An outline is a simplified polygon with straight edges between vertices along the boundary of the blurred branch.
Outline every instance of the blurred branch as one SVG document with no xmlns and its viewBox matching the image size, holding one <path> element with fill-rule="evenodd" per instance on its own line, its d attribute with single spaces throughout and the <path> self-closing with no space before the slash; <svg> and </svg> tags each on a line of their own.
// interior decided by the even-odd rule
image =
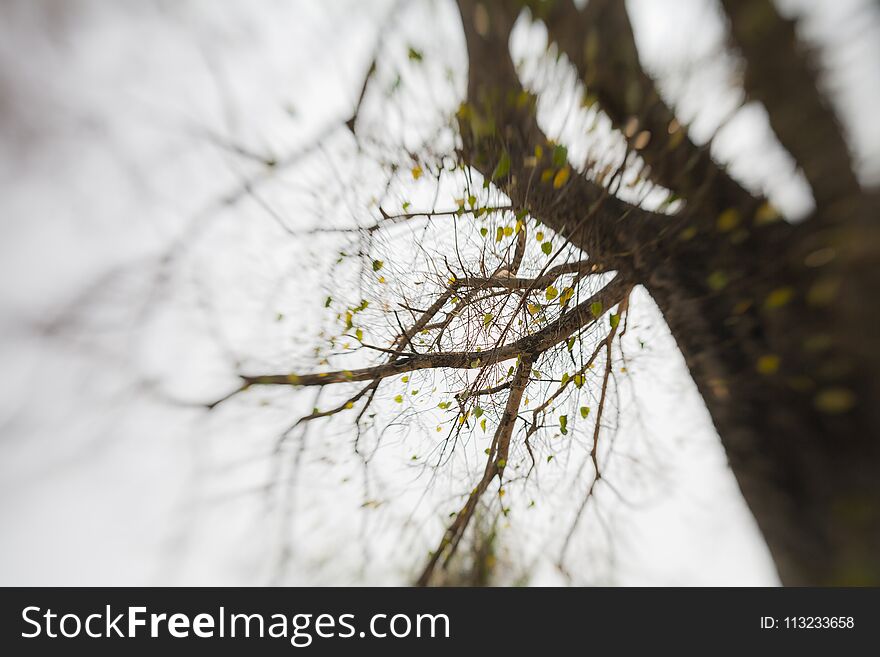
<svg viewBox="0 0 880 657">
<path fill-rule="evenodd" d="M 745 88 L 749 95 L 763 104 L 768 112 L 770 124 L 780 141 L 802 169 L 812 189 L 818 207 L 826 209 L 837 201 L 859 197 L 861 190 L 853 170 L 850 154 L 838 120 L 820 88 L 817 73 L 804 46 L 798 41 L 794 22 L 781 17 L 770 0 L 721 0 L 730 21 L 731 34 L 745 61 Z"/>
</svg>

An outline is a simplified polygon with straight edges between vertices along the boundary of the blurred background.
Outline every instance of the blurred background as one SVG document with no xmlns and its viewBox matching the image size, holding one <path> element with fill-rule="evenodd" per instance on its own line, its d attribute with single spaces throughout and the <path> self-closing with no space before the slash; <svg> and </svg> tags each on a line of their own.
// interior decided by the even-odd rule
<svg viewBox="0 0 880 657">
<path fill-rule="evenodd" d="M 0 496 L 0 585 L 117 585 L 408 584 L 441 533 L 458 487 L 478 465 L 466 458 L 436 477 L 411 464 L 430 445 L 435 403 L 414 422 L 382 399 L 368 462 L 352 448 L 354 428 L 342 418 L 315 424 L 305 436 L 283 443 L 278 436 L 315 403 L 311 393 L 269 390 L 235 399 L 209 413 L 202 405 L 234 388 L 238 371 L 320 366 L 316 348 L 335 319 L 326 297 L 357 297 L 358 269 L 345 258 L 353 243 L 346 233 L 312 233 L 315 228 L 367 225 L 378 216 L 377 198 L 404 208 L 448 191 L 393 173 L 417 152 L 450 153 L 455 143 L 449 120 L 463 97 L 467 71 L 460 22 L 454 3 L 445 0 L 219 1 L 4 0 L 0 5 Z M 575 473 L 562 464 L 548 474 L 537 498 L 522 495 L 497 530 L 497 584 L 776 585 L 772 563 L 728 468 L 712 424 L 662 320 L 646 293 L 636 293 L 630 375 L 618 394 L 613 471 L 621 495 L 604 495 L 580 523 L 564 572 L 555 566 L 559 545 L 572 521 L 570 499 Z M 636 0 L 628 3 L 642 60 L 692 131 L 748 188 L 768 195 L 790 218 L 802 217 L 813 207 L 808 188 L 770 132 L 763 109 L 743 100 L 719 9 L 709 0 Z M 880 181 L 880 122 L 874 120 L 880 92 L 880 9 L 874 1 L 780 1 L 821 55 L 826 83 L 850 137 L 862 181 Z M 608 126 L 581 108 L 540 27 L 523 16 L 510 44 L 525 80 L 558 90 L 543 95 L 538 115 L 548 131 L 584 153 L 612 149 Z M 376 244 L 377 253 L 404 269 L 405 255 L 423 235 L 403 226 Z M 376 53 L 378 65 L 358 112 L 358 141 L 345 125 L 359 100 L 364 77 Z"/>
</svg>

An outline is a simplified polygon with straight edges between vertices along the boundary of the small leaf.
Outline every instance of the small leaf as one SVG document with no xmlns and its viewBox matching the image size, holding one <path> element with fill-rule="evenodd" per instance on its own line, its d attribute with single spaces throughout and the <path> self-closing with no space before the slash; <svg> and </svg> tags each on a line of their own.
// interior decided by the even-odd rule
<svg viewBox="0 0 880 657">
<path fill-rule="evenodd" d="M 486 430 L 486 418 L 483 418 L 480 422 L 480 426 L 483 432 L 487 431 Z"/>
<path fill-rule="evenodd" d="M 724 271 L 717 270 L 719 271 L 712 272 L 707 279 L 707 283 L 712 290 L 717 292 L 725 288 L 728 283 L 728 278 Z"/>
<path fill-rule="evenodd" d="M 612 329 L 614 329 L 618 327 L 620 320 L 620 315 L 618 314 L 611 314 L 609 317 L 609 322 Z"/>
<path fill-rule="evenodd" d="M 475 407 L 474 412 L 474 414 L 476 418 L 480 418 L 483 414 L 483 409 L 479 407 Z"/>
<path fill-rule="evenodd" d="M 583 407 L 580 407 L 580 413 L 582 418 L 586 418 L 588 416 L 590 412 L 590 408 L 585 406 L 581 406 Z"/>
<path fill-rule="evenodd" d="M 740 222 L 740 212 L 735 208 L 728 208 L 718 215 L 716 222 L 716 226 L 719 232 L 729 232 L 738 226 Z"/>
<path fill-rule="evenodd" d="M 755 214 L 754 221 L 756 225 L 764 225 L 778 221 L 782 218 L 780 213 L 773 205 L 768 202 L 764 202 L 757 210 Z"/>
<path fill-rule="evenodd" d="M 545 296 L 548 301 L 552 301 L 554 299 L 558 296 L 558 292 L 556 288 L 552 285 L 547 288 L 545 292 Z"/>
<path fill-rule="evenodd" d="M 541 248 L 542 252 L 546 255 L 550 255 L 552 251 L 552 244 L 550 241 L 546 241 L 542 243 Z"/>
<path fill-rule="evenodd" d="M 328 296 L 325 301 L 324 306 L 326 308 L 327 308 L 331 305 L 332 301 L 332 297 Z"/>
<path fill-rule="evenodd" d="M 553 179 L 553 185 L 554 189 L 559 189 L 565 185 L 568 180 L 570 176 L 570 167 L 566 166 L 558 170 L 556 174 Z"/>
<path fill-rule="evenodd" d="M 358 328 L 355 332 L 355 337 L 360 341 L 364 340 L 363 339 L 363 332 L 361 328 Z"/>
<path fill-rule="evenodd" d="M 438 407 L 443 410 L 445 410 L 449 408 L 450 404 L 449 402 L 440 402 L 439 404 L 438 402 Z"/>
<path fill-rule="evenodd" d="M 552 156 L 552 162 L 555 167 L 561 167 L 567 164 L 567 148 L 562 145 L 555 145 Z"/>
<path fill-rule="evenodd" d="M 779 368 L 781 360 L 779 356 L 775 354 L 765 354 L 758 358 L 756 365 L 756 369 L 760 374 L 771 375 L 777 372 Z"/>
<path fill-rule="evenodd" d="M 374 272 L 376 272 L 382 269 L 384 265 L 384 262 L 380 260 L 374 260 L 372 263 L 372 268 Z"/>
<path fill-rule="evenodd" d="M 411 172 L 414 180 L 418 180 L 423 174 L 423 170 L 421 166 L 416 165 L 416 166 L 412 168 Z"/>
<path fill-rule="evenodd" d="M 567 430 L 567 422 L 568 420 L 567 415 L 559 415 L 559 422 L 560 430 L 563 435 L 567 435 L 568 431 Z"/>
<path fill-rule="evenodd" d="M 487 327 L 491 324 L 493 319 L 493 315 L 490 313 L 485 313 L 483 317 L 483 327 Z"/>
<path fill-rule="evenodd" d="M 567 306 L 572 297 L 574 293 L 574 289 L 571 287 L 565 287 L 559 297 L 559 302 L 562 307 Z"/>
<path fill-rule="evenodd" d="M 543 242 L 544 240 L 544 235 L 543 231 L 537 231 L 535 237 L 535 239 L 539 242 Z"/>
<path fill-rule="evenodd" d="M 790 287 L 780 287 L 770 292 L 766 298 L 764 303 L 764 307 L 771 310 L 779 308 L 787 304 L 791 300 L 794 295 L 794 290 Z"/>
<path fill-rule="evenodd" d="M 602 314 L 603 310 L 603 305 L 601 301 L 596 301 L 590 304 L 590 310 L 594 317 L 598 317 Z"/>
<path fill-rule="evenodd" d="M 493 181 L 506 176 L 509 172 L 511 163 L 509 154 L 505 152 L 497 164 L 491 176 Z"/>
<path fill-rule="evenodd" d="M 818 393 L 814 399 L 814 403 L 818 410 L 827 414 L 838 414 L 847 412 L 856 405 L 857 399 L 854 393 L 846 388 L 838 387 L 831 387 L 823 390 Z"/>
<path fill-rule="evenodd" d="M 579 389 L 584 385 L 584 378 L 583 374 L 576 374 L 572 379 L 575 386 Z"/>
<path fill-rule="evenodd" d="M 411 46 L 408 49 L 408 57 L 411 61 L 415 61 L 420 62 L 423 60 L 423 54 L 418 50 Z"/>
<path fill-rule="evenodd" d="M 399 404 L 403 402 L 403 398 L 402 395 L 399 394 L 395 396 L 394 401 Z"/>
<path fill-rule="evenodd" d="M 496 243 L 502 241 L 504 235 L 504 231 L 502 227 L 498 227 L 496 230 L 496 235 L 495 239 Z"/>
</svg>

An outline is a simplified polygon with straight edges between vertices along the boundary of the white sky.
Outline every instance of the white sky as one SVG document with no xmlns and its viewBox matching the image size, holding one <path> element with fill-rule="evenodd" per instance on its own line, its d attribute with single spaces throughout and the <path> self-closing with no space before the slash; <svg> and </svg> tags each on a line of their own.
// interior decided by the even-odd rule
<svg viewBox="0 0 880 657">
<path fill-rule="evenodd" d="M 258 166 L 217 148 L 204 134 L 205 129 L 260 153 L 281 158 L 350 114 L 388 2 L 227 2 L 11 2 L 0 9 L 0 187 L 0 523 L 0 584 L 404 584 L 442 533 L 442 522 L 482 446 L 465 446 L 451 473 L 419 501 L 426 480 L 410 464 L 411 455 L 437 439 L 414 424 L 389 431 L 373 461 L 369 497 L 379 508 L 365 507 L 362 465 L 351 453 L 352 429 L 344 418 L 314 427 L 304 448 L 285 446 L 280 489 L 267 494 L 262 487 L 277 461 L 269 458 L 278 432 L 312 405 L 311 395 L 272 391 L 231 402 L 210 415 L 167 400 L 209 400 L 233 386 L 233 359 L 250 368 L 276 369 L 307 362 L 320 330 L 334 321 L 322 305 L 326 294 L 353 295 L 351 267 L 333 265 L 342 244 L 333 238 L 291 237 L 252 199 L 224 208 L 216 203 Z M 625 501 L 607 493 L 582 520 L 574 549 L 575 583 L 737 585 L 778 583 L 768 556 L 726 465 L 716 433 L 655 307 L 641 291 L 634 302 L 630 365 L 609 469 Z M 375 84 L 380 90 L 402 71 L 402 100 L 387 106 L 380 93 L 371 90 L 363 119 L 365 134 L 402 136 L 410 147 L 429 134 L 440 109 L 454 108 L 463 87 L 462 39 L 452 3 L 422 0 L 409 3 L 382 45 L 389 52 Z M 739 100 L 727 83 L 734 64 L 715 55 L 725 33 L 711 2 L 641 0 L 629 3 L 643 59 L 687 118 L 697 139 L 708 139 Z M 877 124 L 868 118 L 879 88 L 877 70 L 863 63 L 877 52 L 878 16 L 860 11 L 861 2 L 785 2 L 786 12 L 806 15 L 805 34 L 832 49 L 829 79 L 851 131 L 864 181 L 880 179 Z M 368 221 L 377 178 L 342 128 L 301 165 L 267 184 L 264 193 L 290 230 Z M 810 210 L 810 195 L 770 133 L 761 109 L 750 104 L 736 114 L 712 144 L 718 158 L 796 217 Z M 551 486 L 542 504 L 529 512 L 525 497 L 515 502 L 510 526 L 502 529 L 502 559 L 509 582 L 528 569 L 532 584 L 561 584 L 549 538 L 571 521 L 571 489 Z M 94 302 L 55 336 L 41 332 L 101 276 L 109 276 Z M 542 49 L 542 30 L 521 25 L 513 40 L 514 56 L 538 58 Z M 157 285 L 149 259 L 181 241 L 166 286 Z M 385 244 L 390 274 L 406 262 L 407 227 Z M 390 198 L 424 203 L 430 191 L 395 182 Z M 423 49 L 427 70 L 407 67 L 407 44 Z M 560 130 L 576 149 L 589 150 L 573 121 Z M 551 128 L 558 117 L 549 109 L 540 116 Z M 414 102 L 430 91 L 428 107 Z M 397 411 L 385 401 L 383 418 Z"/>
</svg>

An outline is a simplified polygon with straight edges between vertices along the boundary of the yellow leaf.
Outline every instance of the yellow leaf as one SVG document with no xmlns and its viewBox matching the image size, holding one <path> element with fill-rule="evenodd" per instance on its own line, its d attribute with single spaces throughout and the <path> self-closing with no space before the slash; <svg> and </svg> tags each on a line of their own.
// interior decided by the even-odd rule
<svg viewBox="0 0 880 657">
<path fill-rule="evenodd" d="M 854 394 L 850 390 L 840 387 L 825 388 L 817 394 L 814 400 L 815 406 L 822 412 L 829 414 L 836 414 L 843 413 L 851 409 L 855 405 L 857 400 Z"/>
<path fill-rule="evenodd" d="M 777 372 L 779 368 L 781 360 L 779 356 L 774 354 L 766 354 L 759 358 L 756 364 L 756 370 L 760 373 L 766 375 L 771 375 Z"/>
<path fill-rule="evenodd" d="M 419 166 L 418 165 L 414 167 L 413 167 L 411 172 L 412 174 L 413 179 L 417 180 L 421 177 L 423 173 L 423 169 Z"/>
<path fill-rule="evenodd" d="M 716 222 L 717 229 L 721 232 L 729 232 L 738 226 L 740 222 L 740 215 L 737 209 L 733 208 L 728 208 L 719 215 Z"/>
<path fill-rule="evenodd" d="M 790 301 L 794 294 L 794 290 L 790 287 L 780 287 L 770 292 L 766 298 L 764 304 L 765 308 L 770 309 L 774 309 L 779 308 L 785 305 Z"/>
<path fill-rule="evenodd" d="M 777 221 L 781 219 L 781 215 L 777 209 L 773 205 L 768 202 L 764 202 L 756 211 L 754 221 L 756 225 L 763 225 Z"/>
<path fill-rule="evenodd" d="M 565 185 L 569 178 L 570 174 L 570 166 L 565 166 L 559 170 L 556 174 L 553 179 L 553 185 L 554 189 L 559 189 Z"/>
</svg>

